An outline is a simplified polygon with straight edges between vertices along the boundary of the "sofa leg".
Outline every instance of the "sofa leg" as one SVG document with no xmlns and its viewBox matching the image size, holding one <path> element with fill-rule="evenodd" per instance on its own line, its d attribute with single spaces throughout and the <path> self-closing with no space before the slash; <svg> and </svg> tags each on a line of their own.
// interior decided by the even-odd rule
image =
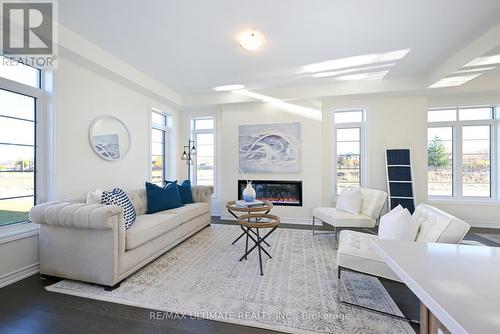
<svg viewBox="0 0 500 334">
<path fill-rule="evenodd" d="M 121 283 L 121 282 L 118 283 L 112 286 L 106 285 L 104 286 L 104 290 L 107 291 L 112 291 L 119 287 L 120 287 Z"/>
</svg>

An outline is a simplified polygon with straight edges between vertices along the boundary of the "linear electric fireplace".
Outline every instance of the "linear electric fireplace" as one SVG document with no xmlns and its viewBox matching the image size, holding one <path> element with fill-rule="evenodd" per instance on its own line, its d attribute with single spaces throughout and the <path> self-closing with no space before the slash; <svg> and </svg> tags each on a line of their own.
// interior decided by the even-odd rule
<svg viewBox="0 0 500 334">
<path fill-rule="evenodd" d="M 252 184 L 256 192 L 256 196 L 258 200 L 267 200 L 278 206 L 302 206 L 302 181 L 292 181 L 258 180 L 253 180 Z M 242 194 L 247 182 L 246 180 L 238 180 L 238 199 L 242 199 Z"/>
</svg>

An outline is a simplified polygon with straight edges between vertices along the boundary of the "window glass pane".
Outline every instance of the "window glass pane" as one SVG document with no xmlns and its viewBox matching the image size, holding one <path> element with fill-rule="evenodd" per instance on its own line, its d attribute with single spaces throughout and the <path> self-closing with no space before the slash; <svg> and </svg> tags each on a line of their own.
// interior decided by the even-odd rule
<svg viewBox="0 0 500 334">
<path fill-rule="evenodd" d="M 428 129 L 428 196 L 453 196 L 453 127 L 433 127 Z"/>
<path fill-rule="evenodd" d="M 163 132 L 162 130 L 152 129 L 152 140 L 153 142 L 157 142 L 162 143 L 164 139 L 163 136 Z"/>
<path fill-rule="evenodd" d="M 0 89 L 0 115 L 13 117 L 31 120 L 34 120 L 35 113 L 34 112 L 35 102 L 35 98 L 23 95 Z"/>
<path fill-rule="evenodd" d="M 157 156 L 153 155 L 152 158 L 152 182 L 155 183 L 163 183 L 164 179 L 163 171 L 164 169 L 163 162 L 164 164 L 163 156 Z"/>
<path fill-rule="evenodd" d="M 492 108 L 469 108 L 465 109 L 460 109 L 459 112 L 459 119 L 462 120 L 485 120 L 492 119 Z"/>
<path fill-rule="evenodd" d="M 463 144 L 462 150 L 463 154 L 463 196 L 486 197 L 491 197 L 490 184 L 491 180 L 490 151 L 490 126 L 464 126 L 462 130 Z"/>
<path fill-rule="evenodd" d="M 337 194 L 344 188 L 356 186 L 360 186 L 360 134 L 361 128 L 354 128 L 352 129 L 336 129 L 337 137 L 337 142 L 336 146 L 337 150 L 337 164 L 336 168 L 337 174 Z"/>
<path fill-rule="evenodd" d="M 199 145 L 213 145 L 214 141 L 214 134 L 198 134 L 196 138 L 196 144 Z"/>
<path fill-rule="evenodd" d="M 449 121 L 456 121 L 456 110 L 454 109 L 443 109 L 439 110 L 429 110 L 428 113 L 428 122 Z"/>
<path fill-rule="evenodd" d="M 21 146 L 11 145 L 4 145 L 0 144 L 0 172 L 11 171 L 34 171 L 34 147 Z"/>
<path fill-rule="evenodd" d="M 215 170 L 214 166 L 215 146 L 215 136 L 214 132 L 215 122 L 214 118 L 206 118 L 204 119 L 193 119 L 192 123 L 195 141 L 196 150 L 195 161 L 196 164 L 194 170 L 196 182 L 199 185 L 208 185 L 215 186 Z"/>
<path fill-rule="evenodd" d="M 337 145 L 337 155 L 355 155 L 353 154 L 359 155 L 360 153 L 360 143 L 358 142 L 338 142 Z"/>
<path fill-rule="evenodd" d="M 4 198 L 13 197 L 25 196 L 30 195 L 34 195 L 34 172 L 4 172 L 0 171 L 0 199 Z"/>
<path fill-rule="evenodd" d="M 4 200 L 0 200 L 0 226 L 5 225 L 12 223 L 22 222 L 28 220 L 28 214 L 29 210 L 33 207 L 34 203 L 34 197 L 27 197 L 23 198 Z"/>
<path fill-rule="evenodd" d="M 35 123 L 31 121 L 27 121 L 8 118 L 0 116 L 0 143 L 10 143 L 15 144 L 34 145 L 34 127 Z"/>
<path fill-rule="evenodd" d="M 152 142 L 152 155 L 163 155 L 164 150 L 163 149 L 163 143 L 160 143 Z"/>
<path fill-rule="evenodd" d="M 338 129 L 337 132 L 337 140 L 338 142 L 349 141 L 359 141 L 360 139 L 360 128 L 353 128 L 351 129 Z"/>
<path fill-rule="evenodd" d="M 162 114 L 156 112 L 152 112 L 152 123 L 155 124 L 162 125 L 166 125 L 166 116 Z"/>
<path fill-rule="evenodd" d="M 34 68 L 11 60 L 3 56 L 0 56 L 0 76 L 4 78 L 34 87 L 39 88 L 39 75 L 40 71 Z"/>
<path fill-rule="evenodd" d="M 462 130 L 462 136 L 464 140 L 488 140 L 489 142 L 490 134 L 490 126 L 464 126 Z"/>
<path fill-rule="evenodd" d="M 214 146 L 212 145 L 199 145 L 196 147 L 197 149 L 196 155 L 200 157 L 213 156 L 214 154 Z"/>
<path fill-rule="evenodd" d="M 212 118 L 210 119 L 196 119 L 195 122 L 195 130 L 213 129 L 214 127 L 214 119 Z"/>
<path fill-rule="evenodd" d="M 162 186 L 166 177 L 166 158 L 165 154 L 168 134 L 167 129 L 170 121 L 170 117 L 160 112 L 152 111 L 151 114 L 152 121 L 151 144 L 151 182 L 158 185 Z"/>
<path fill-rule="evenodd" d="M 363 112 L 361 111 L 348 111 L 346 112 L 335 112 L 334 115 L 334 121 L 336 124 L 343 123 L 347 123 L 362 122 L 363 120 Z"/>
</svg>

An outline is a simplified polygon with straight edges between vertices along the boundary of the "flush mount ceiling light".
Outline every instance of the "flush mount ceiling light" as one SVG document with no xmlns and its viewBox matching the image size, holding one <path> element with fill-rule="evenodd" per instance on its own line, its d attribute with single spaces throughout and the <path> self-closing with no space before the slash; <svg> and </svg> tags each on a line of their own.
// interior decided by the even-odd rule
<svg viewBox="0 0 500 334">
<path fill-rule="evenodd" d="M 230 84 L 232 85 L 227 85 L 215 87 L 213 89 L 216 91 L 221 92 L 237 90 L 240 90 L 245 88 L 245 86 L 241 84 Z"/>
<path fill-rule="evenodd" d="M 260 32 L 253 30 L 251 31 L 247 31 L 243 33 L 239 36 L 239 43 L 241 47 L 247 50 L 252 51 L 258 50 L 260 48 L 264 45 L 264 41 L 265 41 L 264 37 Z"/>
</svg>

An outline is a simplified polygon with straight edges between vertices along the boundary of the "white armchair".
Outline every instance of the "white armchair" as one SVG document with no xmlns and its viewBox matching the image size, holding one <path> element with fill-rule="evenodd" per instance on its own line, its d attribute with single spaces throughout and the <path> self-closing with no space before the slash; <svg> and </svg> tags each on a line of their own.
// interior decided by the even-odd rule
<svg viewBox="0 0 500 334">
<path fill-rule="evenodd" d="M 376 225 L 387 198 L 387 193 L 383 191 L 365 188 L 361 188 L 361 210 L 359 214 L 353 214 L 331 207 L 319 207 L 313 209 L 313 221 L 312 230 L 315 235 L 315 225 L 316 219 L 330 225 L 334 228 L 334 232 L 337 239 L 337 235 L 338 227 L 374 228 Z"/>
<path fill-rule="evenodd" d="M 383 259 L 379 257 L 372 247 L 372 240 L 379 239 L 377 235 L 347 230 L 343 230 L 340 234 L 338 251 L 337 255 L 338 275 L 338 287 L 340 288 L 342 271 L 351 271 L 369 275 L 394 281 L 401 282 L 399 278 L 385 263 Z M 421 224 L 415 242 L 447 243 L 456 244 L 460 243 L 470 229 L 469 224 L 451 215 L 431 206 L 424 204 L 420 204 L 416 209 L 412 217 Z M 359 305 L 349 303 L 339 300 L 342 303 L 367 309 L 367 308 Z M 370 310 L 386 314 L 383 312 L 379 311 L 368 308 Z M 386 315 L 395 316 L 391 314 Z"/>
</svg>

